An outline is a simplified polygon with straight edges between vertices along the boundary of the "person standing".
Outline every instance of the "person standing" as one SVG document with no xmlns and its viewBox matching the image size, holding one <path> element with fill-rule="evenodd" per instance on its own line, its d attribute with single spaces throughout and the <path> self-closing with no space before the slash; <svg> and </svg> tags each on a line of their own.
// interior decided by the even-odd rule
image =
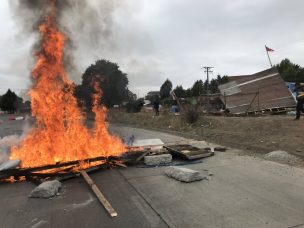
<svg viewBox="0 0 304 228">
<path fill-rule="evenodd" d="M 160 103 L 158 99 L 157 98 L 154 102 L 153 106 L 154 104 L 154 108 L 155 114 L 157 116 L 159 116 L 159 109 Z"/>
<path fill-rule="evenodd" d="M 303 109 L 304 101 L 304 85 L 301 86 L 300 83 L 297 82 L 295 85 L 295 88 L 294 92 L 296 92 L 296 98 L 297 102 L 296 111 L 296 118 L 293 120 L 299 120 L 300 118 L 301 112 L 304 112 L 304 107 Z"/>
</svg>

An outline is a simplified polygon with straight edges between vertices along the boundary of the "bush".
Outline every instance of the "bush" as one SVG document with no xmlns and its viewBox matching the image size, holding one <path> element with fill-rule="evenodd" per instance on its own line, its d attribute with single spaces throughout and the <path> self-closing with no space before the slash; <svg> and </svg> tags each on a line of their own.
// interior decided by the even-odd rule
<svg viewBox="0 0 304 228">
<path fill-rule="evenodd" d="M 126 112 L 129 113 L 135 113 L 140 112 L 142 107 L 143 107 L 144 103 L 143 99 L 139 99 L 134 101 L 129 101 L 126 106 Z"/>
<path fill-rule="evenodd" d="M 172 99 L 173 98 L 169 97 L 162 100 L 162 105 L 169 107 L 173 105 L 177 105 L 177 101 Z"/>
<path fill-rule="evenodd" d="M 187 108 L 186 106 L 183 116 L 183 118 L 187 123 L 192 124 L 196 122 L 197 122 L 198 118 L 199 118 L 199 114 L 198 107 L 196 106 L 188 106 Z"/>
</svg>

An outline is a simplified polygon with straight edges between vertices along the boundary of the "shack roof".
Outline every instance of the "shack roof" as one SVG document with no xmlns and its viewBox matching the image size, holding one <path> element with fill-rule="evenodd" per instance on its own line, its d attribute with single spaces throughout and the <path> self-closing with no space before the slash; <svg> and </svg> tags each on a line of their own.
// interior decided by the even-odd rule
<svg viewBox="0 0 304 228">
<path fill-rule="evenodd" d="M 294 107 L 296 104 L 294 98 L 280 75 L 276 69 L 273 68 L 250 75 L 234 76 L 229 76 L 229 82 L 220 86 L 219 86 L 222 96 L 221 98 L 224 103 L 226 102 L 226 108 L 230 110 L 230 112 L 236 114 L 245 113 L 251 111 L 258 111 L 267 109 L 280 108 Z"/>
</svg>

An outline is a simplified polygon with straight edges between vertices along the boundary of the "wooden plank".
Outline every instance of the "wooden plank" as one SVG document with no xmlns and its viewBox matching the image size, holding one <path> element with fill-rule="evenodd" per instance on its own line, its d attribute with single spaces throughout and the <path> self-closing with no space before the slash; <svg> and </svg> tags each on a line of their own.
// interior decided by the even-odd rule
<svg viewBox="0 0 304 228">
<path fill-rule="evenodd" d="M 146 151 L 135 160 L 135 163 L 137 163 L 142 159 L 148 154 L 152 151 L 147 149 Z"/>
<path fill-rule="evenodd" d="M 171 152 L 171 153 L 189 160 L 192 160 L 202 158 L 209 157 L 214 155 L 214 152 L 212 152 L 209 150 L 202 149 L 189 145 L 184 144 L 182 145 L 177 145 L 169 146 L 165 146 L 166 149 Z M 186 150 L 190 152 L 187 153 L 183 152 Z"/>
<path fill-rule="evenodd" d="M 127 168 L 127 165 L 124 164 L 118 161 L 112 161 L 112 164 L 118 166 L 125 168 Z"/>
<path fill-rule="evenodd" d="M 104 207 L 110 215 L 112 217 L 116 217 L 118 215 L 117 213 L 110 204 L 101 192 L 99 188 L 97 187 L 93 181 L 86 172 L 86 171 L 83 170 L 79 172 L 83 177 L 86 182 L 90 187 L 97 197 L 100 202 Z"/>
</svg>

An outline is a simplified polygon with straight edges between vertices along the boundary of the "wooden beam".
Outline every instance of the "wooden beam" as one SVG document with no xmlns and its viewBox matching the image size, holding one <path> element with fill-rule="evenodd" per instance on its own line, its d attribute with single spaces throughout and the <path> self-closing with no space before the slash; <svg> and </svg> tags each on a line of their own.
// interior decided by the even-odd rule
<svg viewBox="0 0 304 228">
<path fill-rule="evenodd" d="M 118 215 L 117 213 L 110 204 L 101 192 L 99 188 L 97 187 L 93 181 L 86 172 L 86 171 L 83 170 L 79 172 L 83 177 L 86 182 L 90 187 L 97 197 L 100 202 L 104 207 L 110 215 L 112 217 L 116 217 Z"/>
<path fill-rule="evenodd" d="M 257 96 L 259 95 L 259 92 L 257 92 L 253 98 L 250 104 L 249 105 L 249 106 L 245 112 L 245 113 L 249 113 L 248 112 L 250 109 Z"/>
</svg>

